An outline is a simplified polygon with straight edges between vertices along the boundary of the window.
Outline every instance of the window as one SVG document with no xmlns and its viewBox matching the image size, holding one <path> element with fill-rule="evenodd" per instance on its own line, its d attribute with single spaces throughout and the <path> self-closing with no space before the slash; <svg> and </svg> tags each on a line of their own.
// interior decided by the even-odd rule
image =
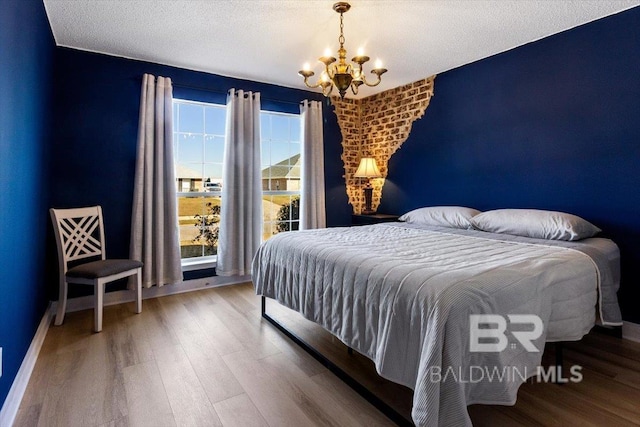
<svg viewBox="0 0 640 427">
<path fill-rule="evenodd" d="M 261 116 L 261 144 L 263 199 L 263 241 L 279 232 L 299 229 L 299 211 L 301 166 L 300 119 L 300 115 L 269 112 L 262 111 Z"/>
<path fill-rule="evenodd" d="M 225 137 L 226 106 L 174 99 L 174 150 L 181 252 L 184 266 L 186 258 L 198 263 L 214 261 L 217 254 L 218 230 L 220 217 L 221 191 L 224 184 L 222 177 L 222 167 Z M 261 111 L 261 133 L 263 204 L 263 240 L 279 232 L 298 229 L 300 188 L 300 115 Z"/>
<path fill-rule="evenodd" d="M 225 106 L 178 100 L 174 100 L 174 152 L 177 192 L 177 199 L 180 235 L 181 255 L 183 259 L 216 255 L 220 202 L 221 204 L 222 164 L 224 148 L 226 111 Z"/>
</svg>

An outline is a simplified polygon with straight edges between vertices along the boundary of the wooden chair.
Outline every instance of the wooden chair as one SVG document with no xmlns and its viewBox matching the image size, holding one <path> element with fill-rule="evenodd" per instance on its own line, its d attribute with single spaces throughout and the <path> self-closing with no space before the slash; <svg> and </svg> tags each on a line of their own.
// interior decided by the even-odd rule
<svg viewBox="0 0 640 427">
<path fill-rule="evenodd" d="M 57 246 L 59 263 L 59 297 L 55 325 L 62 325 L 66 309 L 68 283 L 76 283 L 94 286 L 94 330 L 99 333 L 102 329 L 103 299 L 105 284 L 129 276 L 136 275 L 136 313 L 140 313 L 142 309 L 141 290 L 142 262 L 128 259 L 106 259 L 104 231 L 101 206 L 69 209 L 49 209 L 54 228 Z M 79 264 L 77 261 L 92 257 L 97 260 Z"/>
</svg>

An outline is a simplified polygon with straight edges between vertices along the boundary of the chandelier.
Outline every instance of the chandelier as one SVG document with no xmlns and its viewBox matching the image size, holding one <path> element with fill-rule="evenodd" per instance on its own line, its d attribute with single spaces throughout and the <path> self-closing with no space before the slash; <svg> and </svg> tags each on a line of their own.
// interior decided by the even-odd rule
<svg viewBox="0 0 640 427">
<path fill-rule="evenodd" d="M 321 87 L 324 96 L 329 97 L 335 85 L 340 95 L 342 100 L 350 87 L 353 94 L 357 95 L 359 86 L 363 84 L 370 87 L 377 86 L 381 81 L 381 77 L 387 70 L 377 61 L 374 68 L 370 71 L 377 76 L 376 81 L 372 82 L 367 81 L 363 71 L 362 65 L 371 59 L 367 56 L 363 55 L 361 51 L 351 60 L 354 63 L 346 63 L 346 56 L 347 52 L 344 48 L 345 39 L 343 33 L 343 14 L 351 9 L 351 5 L 346 2 L 338 2 L 333 5 L 333 10 L 340 14 L 340 35 L 338 39 L 340 46 L 338 53 L 338 60 L 334 57 L 330 56 L 330 52 L 325 52 L 325 55 L 317 59 L 324 64 L 325 68 L 317 82 L 311 85 L 308 80 L 315 74 L 310 70 L 309 65 L 305 64 L 305 68 L 297 73 L 304 78 L 305 85 L 310 88 L 314 88 Z"/>
</svg>

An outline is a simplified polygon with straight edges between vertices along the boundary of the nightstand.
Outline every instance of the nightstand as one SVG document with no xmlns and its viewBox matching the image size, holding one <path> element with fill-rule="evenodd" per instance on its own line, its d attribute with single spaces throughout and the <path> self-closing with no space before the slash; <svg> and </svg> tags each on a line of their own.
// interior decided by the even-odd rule
<svg viewBox="0 0 640 427">
<path fill-rule="evenodd" d="M 363 225 L 368 225 L 386 222 L 394 222 L 398 220 L 399 216 L 397 215 L 383 214 L 378 213 L 374 214 L 358 214 L 360 215 L 352 214 L 352 225 L 356 226 Z"/>
</svg>

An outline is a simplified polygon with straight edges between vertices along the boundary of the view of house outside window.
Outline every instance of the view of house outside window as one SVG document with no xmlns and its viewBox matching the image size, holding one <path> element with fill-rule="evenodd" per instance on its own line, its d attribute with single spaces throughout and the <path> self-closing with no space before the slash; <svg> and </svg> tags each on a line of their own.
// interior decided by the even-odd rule
<svg viewBox="0 0 640 427">
<path fill-rule="evenodd" d="M 205 257 L 209 259 L 217 255 L 219 223 L 220 219 L 221 191 L 224 185 L 222 171 L 225 138 L 226 106 L 174 99 L 174 151 L 181 252 L 183 258 Z M 298 229 L 299 219 L 300 175 L 300 115 L 261 111 L 262 186 L 263 190 L 263 240 L 267 239 L 278 232 Z"/>
<path fill-rule="evenodd" d="M 279 232 L 299 229 L 299 213 L 301 165 L 300 120 L 300 115 L 268 112 L 262 111 L 261 116 L 261 141 L 263 200 L 263 241 Z"/>
</svg>

